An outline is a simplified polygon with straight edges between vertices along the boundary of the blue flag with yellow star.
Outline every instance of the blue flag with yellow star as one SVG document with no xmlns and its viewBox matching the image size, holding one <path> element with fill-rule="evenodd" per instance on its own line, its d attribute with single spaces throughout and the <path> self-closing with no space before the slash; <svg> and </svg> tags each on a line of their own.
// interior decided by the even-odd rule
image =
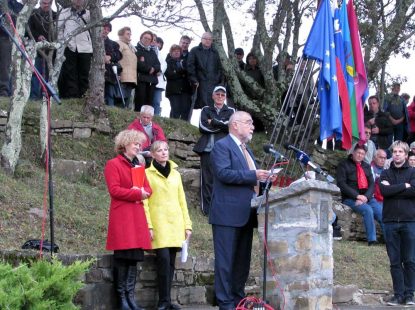
<svg viewBox="0 0 415 310">
<path fill-rule="evenodd" d="M 334 24 L 330 2 L 329 0 L 322 0 L 304 48 L 303 55 L 304 57 L 317 60 L 320 64 L 320 71 L 318 83 L 318 96 L 320 103 L 320 139 L 323 140 L 327 138 L 334 137 L 339 141 L 342 137 L 342 115 L 339 98 L 336 67 L 336 61 L 334 37 Z"/>
</svg>

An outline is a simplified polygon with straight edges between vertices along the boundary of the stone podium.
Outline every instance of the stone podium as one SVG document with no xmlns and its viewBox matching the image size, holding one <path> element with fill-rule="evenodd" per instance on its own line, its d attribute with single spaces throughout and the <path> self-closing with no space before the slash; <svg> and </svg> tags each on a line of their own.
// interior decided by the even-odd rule
<svg viewBox="0 0 415 310">
<path fill-rule="evenodd" d="M 335 185 L 325 182 L 314 180 L 307 180 L 269 193 L 268 240 L 268 255 L 274 267 L 275 275 L 268 264 L 266 284 L 267 300 L 275 309 L 311 309 L 315 310 L 332 309 L 333 269 L 332 242 L 332 195 L 339 192 L 339 188 Z M 258 231 L 261 243 L 263 243 L 264 233 L 265 207 L 259 209 L 258 220 L 259 224 Z M 259 202 L 259 197 L 253 202 L 253 206 L 257 206 Z"/>
</svg>

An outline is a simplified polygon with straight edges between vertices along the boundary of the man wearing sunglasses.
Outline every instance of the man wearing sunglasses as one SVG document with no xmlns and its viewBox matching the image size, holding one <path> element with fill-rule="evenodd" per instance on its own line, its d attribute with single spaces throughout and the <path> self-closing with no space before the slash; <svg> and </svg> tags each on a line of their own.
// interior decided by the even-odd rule
<svg viewBox="0 0 415 310">
<path fill-rule="evenodd" d="M 228 134 L 228 125 L 230 117 L 235 111 L 233 108 L 229 107 L 225 104 L 226 98 L 226 87 L 218 85 L 213 89 L 212 97 L 214 104 L 213 106 L 206 106 L 202 109 L 199 124 L 199 130 L 202 134 L 198 141 L 194 147 L 193 151 L 199 154 L 200 158 L 201 183 L 200 188 L 200 201 L 201 209 L 204 215 L 208 215 L 210 207 L 212 189 L 213 179 L 210 163 L 210 153 L 215 143 L 220 139 L 224 137 Z"/>
</svg>

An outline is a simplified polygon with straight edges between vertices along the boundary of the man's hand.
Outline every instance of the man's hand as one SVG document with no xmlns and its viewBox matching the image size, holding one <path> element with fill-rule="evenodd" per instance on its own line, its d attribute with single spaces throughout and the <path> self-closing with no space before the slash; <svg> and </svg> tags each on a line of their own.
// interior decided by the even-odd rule
<svg viewBox="0 0 415 310">
<path fill-rule="evenodd" d="M 41 34 L 38 38 L 39 43 L 40 42 L 46 40 L 46 38 L 42 35 Z"/>
<path fill-rule="evenodd" d="M 186 229 L 185 232 L 185 239 L 188 239 L 186 240 L 190 239 L 190 238 L 192 234 L 192 230 L 188 229 Z"/>
<path fill-rule="evenodd" d="M 356 205 L 359 205 L 367 203 L 368 200 L 366 196 L 362 195 L 358 195 L 356 201 Z"/>
<path fill-rule="evenodd" d="M 379 128 L 378 127 L 374 127 L 371 129 L 371 133 L 374 134 L 379 134 Z"/>
<path fill-rule="evenodd" d="M 151 75 L 155 72 L 155 70 L 152 66 L 149 72 L 150 76 Z"/>
<path fill-rule="evenodd" d="M 372 118 L 367 121 L 368 125 L 372 125 L 371 126 L 375 125 L 375 118 Z"/>
<path fill-rule="evenodd" d="M 109 64 L 111 61 L 111 56 L 107 55 L 105 55 L 105 59 L 104 60 L 106 64 Z"/>
<path fill-rule="evenodd" d="M 268 170 L 263 170 L 260 169 L 256 170 L 256 176 L 258 181 L 262 182 L 266 181 L 268 177 L 270 174 Z"/>
<path fill-rule="evenodd" d="M 409 183 L 405 183 L 405 187 L 408 188 L 412 187 L 411 186 Z"/>
</svg>

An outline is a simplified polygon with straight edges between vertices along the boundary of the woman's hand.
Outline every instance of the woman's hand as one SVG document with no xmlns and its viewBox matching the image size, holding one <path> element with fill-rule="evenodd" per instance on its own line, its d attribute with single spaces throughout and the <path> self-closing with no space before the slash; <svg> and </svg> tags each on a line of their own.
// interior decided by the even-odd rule
<svg viewBox="0 0 415 310">
<path fill-rule="evenodd" d="M 185 233 L 186 240 L 190 239 L 190 238 L 192 234 L 192 230 L 188 229 L 187 230 L 186 228 Z"/>
<path fill-rule="evenodd" d="M 153 242 L 154 238 L 154 234 L 153 229 L 149 229 L 150 237 L 150 238 Z"/>
<path fill-rule="evenodd" d="M 151 195 L 146 191 L 143 189 L 145 188 L 141 188 L 141 190 L 142 200 L 146 199 Z"/>
</svg>

